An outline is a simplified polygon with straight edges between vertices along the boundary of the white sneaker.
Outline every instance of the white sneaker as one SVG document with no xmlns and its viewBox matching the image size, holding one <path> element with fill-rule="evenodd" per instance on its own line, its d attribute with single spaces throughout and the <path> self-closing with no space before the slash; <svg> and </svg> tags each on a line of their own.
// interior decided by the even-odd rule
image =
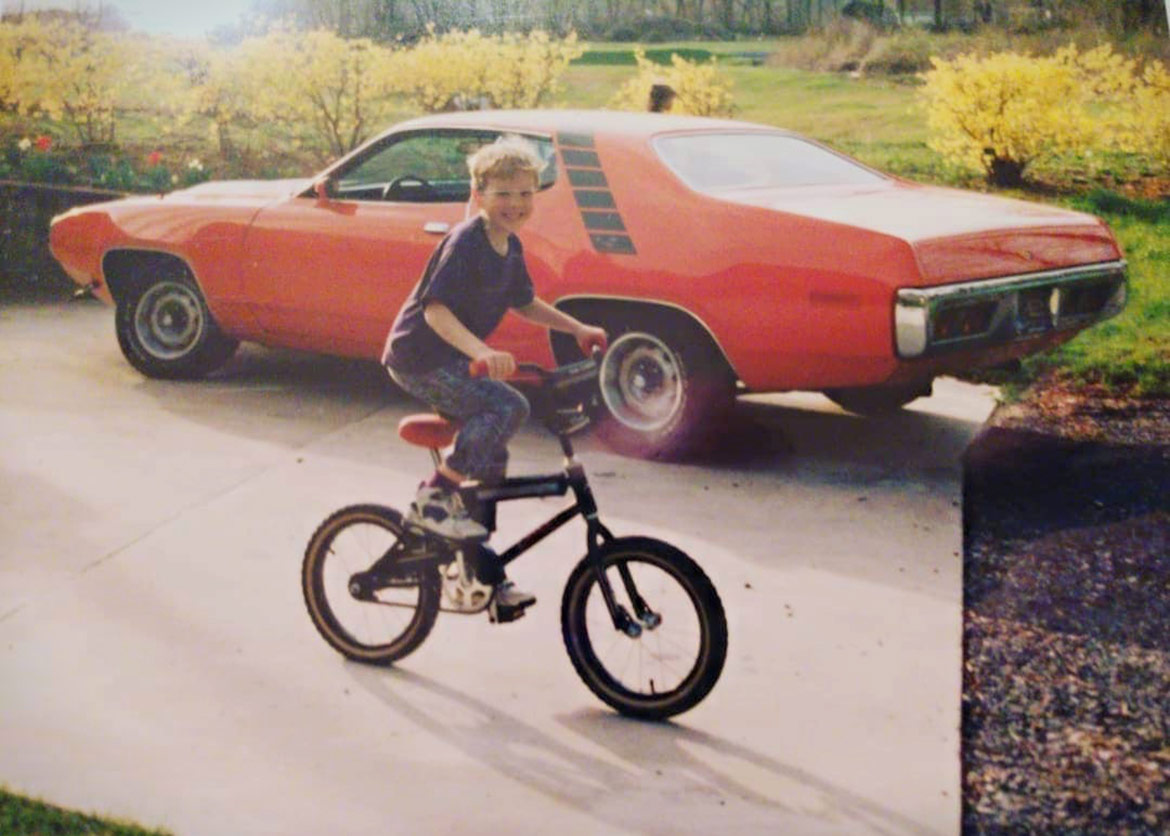
<svg viewBox="0 0 1170 836">
<path fill-rule="evenodd" d="M 485 527 L 471 518 L 457 494 L 437 487 L 431 487 L 423 485 L 419 490 L 406 518 L 406 522 L 425 529 L 448 539 L 460 541 L 486 539 L 489 533 Z"/>
<path fill-rule="evenodd" d="M 494 600 L 497 606 L 508 608 L 520 608 L 530 606 L 536 602 L 536 596 L 531 593 L 521 591 L 508 579 L 496 585 Z"/>
</svg>

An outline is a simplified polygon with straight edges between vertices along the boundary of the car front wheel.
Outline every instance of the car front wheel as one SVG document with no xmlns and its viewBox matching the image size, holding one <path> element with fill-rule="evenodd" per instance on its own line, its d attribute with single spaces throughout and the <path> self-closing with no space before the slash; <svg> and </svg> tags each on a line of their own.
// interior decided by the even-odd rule
<svg viewBox="0 0 1170 836">
<path fill-rule="evenodd" d="M 631 322 L 608 327 L 612 341 L 602 363 L 599 378 L 602 406 L 598 431 L 604 441 L 619 452 L 648 458 L 676 458 L 692 451 L 721 427 L 734 401 L 734 380 L 725 362 L 706 337 L 694 329 L 652 324 L 648 328 Z"/>
<path fill-rule="evenodd" d="M 174 379 L 203 377 L 223 365 L 235 352 L 239 342 L 224 334 L 214 320 L 198 288 L 184 269 L 171 267 L 153 270 L 153 275 L 139 276 L 117 301 L 115 320 L 118 341 L 123 354 L 132 366 L 149 377 Z"/>
</svg>

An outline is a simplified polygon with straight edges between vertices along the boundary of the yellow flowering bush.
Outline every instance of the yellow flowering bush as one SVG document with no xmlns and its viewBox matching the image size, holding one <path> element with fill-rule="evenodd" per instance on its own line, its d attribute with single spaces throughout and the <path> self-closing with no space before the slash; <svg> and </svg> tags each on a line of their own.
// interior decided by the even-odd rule
<svg viewBox="0 0 1170 836">
<path fill-rule="evenodd" d="M 1047 57 L 1033 57 L 1007 52 L 987 56 L 963 55 L 949 61 L 933 57 L 933 69 L 925 74 L 921 96 L 925 105 L 930 135 L 928 145 L 951 161 L 968 168 L 983 169 L 993 184 L 1018 185 L 1028 164 L 1045 155 L 1113 149 L 1138 151 L 1157 133 L 1159 118 L 1165 129 L 1165 105 L 1160 112 L 1142 113 L 1142 109 L 1166 102 L 1158 97 L 1159 65 L 1153 63 L 1143 78 L 1134 60 L 1115 54 L 1108 44 L 1083 53 L 1071 45 Z"/>
<path fill-rule="evenodd" d="M 715 57 L 705 63 L 691 62 L 673 53 L 670 67 L 663 67 L 647 59 L 643 50 L 637 49 L 634 54 L 638 69 L 635 77 L 625 82 L 611 101 L 610 106 L 624 110 L 646 110 L 651 87 L 655 84 L 668 84 L 676 93 L 671 112 L 703 116 L 731 116 L 735 110 L 731 91 L 732 83 L 719 69 Z"/>
<path fill-rule="evenodd" d="M 83 146 L 108 145 L 115 143 L 117 118 L 129 110 L 140 110 L 136 95 L 154 85 L 159 90 L 167 90 L 166 67 L 153 63 L 156 55 L 148 38 L 97 31 L 67 19 L 27 18 L 20 22 L 0 22 L 0 63 L 4 71 L 0 76 L 0 98 L 7 109 L 42 114 L 69 125 Z M 152 94 L 154 112 L 166 98 Z"/>
<path fill-rule="evenodd" d="M 0 22 L 0 112 L 20 110 L 21 86 L 18 79 L 21 55 L 26 45 L 26 33 L 24 23 Z"/>
<path fill-rule="evenodd" d="M 227 74 L 213 79 L 205 92 L 204 107 L 223 107 L 223 119 L 238 111 L 236 101 L 258 120 L 267 120 L 308 129 L 314 149 L 323 159 L 347 153 L 367 138 L 371 129 L 381 127 L 388 96 L 396 90 L 390 50 L 365 38 L 345 39 L 327 30 L 296 32 L 278 30 L 246 40 L 239 48 L 239 58 L 223 68 Z"/>
<path fill-rule="evenodd" d="M 574 32 L 559 40 L 542 31 L 486 37 L 477 30 L 451 31 L 437 36 L 432 27 L 426 36 L 412 47 L 399 51 L 393 61 L 393 71 L 398 89 L 417 107 L 427 112 L 488 107 L 497 108 L 524 108 L 540 106 L 559 89 L 559 79 L 571 61 L 583 53 Z"/>
<path fill-rule="evenodd" d="M 232 158 L 238 155 L 236 131 L 253 129 L 260 124 L 252 104 L 252 97 L 241 68 L 242 58 L 238 51 L 215 47 L 206 42 L 190 41 L 175 45 L 173 56 L 180 68 L 187 88 L 187 109 L 185 121 L 205 120 L 210 137 L 224 158 Z"/>
<path fill-rule="evenodd" d="M 1161 62 L 1152 62 L 1144 70 L 1141 83 L 1136 87 L 1133 97 L 1132 118 L 1128 124 L 1128 132 L 1123 132 L 1123 141 L 1127 150 L 1143 152 L 1165 168 L 1170 168 L 1170 73 Z"/>
<path fill-rule="evenodd" d="M 578 44 L 576 33 L 556 40 L 543 31 L 535 31 L 527 35 L 503 35 L 496 39 L 496 44 L 486 77 L 485 93 L 492 106 L 500 108 L 534 108 L 544 104 L 549 97 L 560 90 L 559 79 L 572 60 L 583 54 L 584 48 Z"/>
<path fill-rule="evenodd" d="M 466 104 L 469 97 L 481 92 L 486 82 L 484 75 L 489 59 L 490 41 L 482 37 L 478 30 L 456 31 L 435 35 L 433 28 L 413 47 L 396 52 L 392 67 L 398 90 L 419 109 L 428 112 L 456 109 Z"/>
</svg>

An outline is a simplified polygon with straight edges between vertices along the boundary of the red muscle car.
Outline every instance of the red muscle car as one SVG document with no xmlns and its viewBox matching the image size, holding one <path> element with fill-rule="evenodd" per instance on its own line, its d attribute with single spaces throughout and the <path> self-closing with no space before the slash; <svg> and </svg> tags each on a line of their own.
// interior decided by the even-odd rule
<svg viewBox="0 0 1170 836">
<path fill-rule="evenodd" d="M 1091 216 L 1042 205 L 906 182 L 880 173 L 798 135 L 761 124 L 656 114 L 566 111 L 480 111 L 427 116 L 397 125 L 310 179 L 208 183 L 162 196 L 137 197 L 71 210 L 52 222 L 51 250 L 74 280 L 116 307 L 116 336 L 129 363 L 150 377 L 191 378 L 209 374 L 228 361 L 240 340 L 355 357 L 377 358 L 394 315 L 417 280 L 438 239 L 471 210 L 466 155 L 504 133 L 526 136 L 546 161 L 535 214 L 521 234 L 538 295 L 584 320 L 605 326 L 612 341 L 601 371 L 602 433 L 617 449 L 644 455 L 682 454 L 714 427 L 739 391 L 820 390 L 848 410 L 863 413 L 894 409 L 929 392 L 934 376 L 1008 361 L 1056 345 L 1125 306 L 1126 265 L 1106 224 Z M 547 363 L 574 357 L 576 346 L 509 316 L 492 342 L 525 360 Z"/>
</svg>

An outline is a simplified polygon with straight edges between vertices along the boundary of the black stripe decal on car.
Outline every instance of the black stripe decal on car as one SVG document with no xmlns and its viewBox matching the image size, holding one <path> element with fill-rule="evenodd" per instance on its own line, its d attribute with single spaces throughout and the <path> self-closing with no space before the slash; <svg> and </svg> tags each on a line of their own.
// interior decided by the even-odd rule
<svg viewBox="0 0 1170 836">
<path fill-rule="evenodd" d="M 608 188 L 608 182 L 603 171 L 599 170 L 585 169 L 567 169 L 570 183 L 573 187 L 602 188 Z"/>
<path fill-rule="evenodd" d="M 630 238 L 625 235 L 592 234 L 590 237 L 594 246 L 597 251 L 621 254 L 635 254 L 636 251 Z"/>
<path fill-rule="evenodd" d="M 624 223 L 619 213 L 615 212 L 605 212 L 587 211 L 582 213 L 585 223 L 586 230 L 625 231 Z"/>
<path fill-rule="evenodd" d="M 595 139 L 593 133 L 559 132 L 557 138 L 560 154 L 584 224 L 594 248 L 600 252 L 619 254 L 636 254 L 636 250 L 619 212 L 596 150 L 581 150 L 595 148 Z"/>
<path fill-rule="evenodd" d="M 568 146 L 582 148 L 594 148 L 594 136 L 590 133 L 562 132 L 558 132 L 557 137 L 558 144 L 562 146 Z"/>
<path fill-rule="evenodd" d="M 561 149 L 562 158 L 566 167 L 574 167 L 600 169 L 601 167 L 599 158 L 596 152 L 568 149 Z"/>
<path fill-rule="evenodd" d="M 613 196 L 609 191 L 599 190 L 584 190 L 576 189 L 573 194 L 580 209 L 615 209 L 616 205 Z"/>
</svg>

